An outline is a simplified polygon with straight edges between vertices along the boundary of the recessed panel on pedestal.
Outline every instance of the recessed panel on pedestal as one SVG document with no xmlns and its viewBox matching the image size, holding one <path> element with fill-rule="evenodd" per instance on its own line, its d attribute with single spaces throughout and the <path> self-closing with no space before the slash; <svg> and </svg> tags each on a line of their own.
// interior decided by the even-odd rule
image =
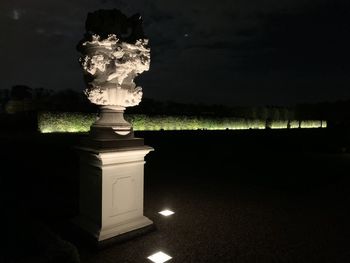
<svg viewBox="0 0 350 263">
<path fill-rule="evenodd" d="M 137 204 L 136 195 L 134 194 L 137 190 L 136 180 L 135 180 L 134 176 L 127 176 L 121 177 L 116 179 L 112 186 L 112 216 L 116 216 L 120 215 L 137 210 Z"/>
</svg>

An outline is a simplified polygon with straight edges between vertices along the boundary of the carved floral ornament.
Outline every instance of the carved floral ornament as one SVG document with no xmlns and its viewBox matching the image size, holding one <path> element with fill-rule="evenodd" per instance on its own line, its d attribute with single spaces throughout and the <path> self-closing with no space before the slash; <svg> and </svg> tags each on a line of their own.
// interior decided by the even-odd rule
<svg viewBox="0 0 350 263">
<path fill-rule="evenodd" d="M 90 101 L 95 104 L 102 105 L 109 105 L 125 107 L 138 105 L 142 98 L 142 88 L 135 85 L 134 79 L 137 75 L 149 70 L 150 62 L 150 50 L 148 47 L 148 39 L 139 39 L 134 44 L 120 41 L 115 34 L 110 34 L 107 38 L 103 39 L 97 34 L 93 34 L 90 40 L 86 41 L 81 44 L 81 50 L 82 56 L 79 61 L 84 71 L 86 81 L 88 86 L 85 93 Z"/>
</svg>

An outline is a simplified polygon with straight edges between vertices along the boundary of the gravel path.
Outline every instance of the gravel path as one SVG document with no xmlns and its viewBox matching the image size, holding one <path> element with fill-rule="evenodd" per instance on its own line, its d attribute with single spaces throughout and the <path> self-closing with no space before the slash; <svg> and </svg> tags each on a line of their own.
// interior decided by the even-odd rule
<svg viewBox="0 0 350 263">
<path fill-rule="evenodd" d="M 155 222 L 157 230 L 148 234 L 126 242 L 114 245 L 98 252 L 90 249 L 82 244 L 75 243 L 82 263 L 150 262 L 146 257 L 160 250 L 174 257 L 168 262 L 260 262 L 348 262 L 350 257 L 350 199 L 349 188 L 350 154 L 342 152 L 343 147 L 347 147 L 346 137 L 333 137 L 333 133 L 325 132 L 263 133 L 233 133 L 228 131 L 219 133 L 212 132 L 188 133 L 175 132 L 141 133 L 139 137 L 144 137 L 147 144 L 157 149 L 147 157 L 145 171 L 145 215 Z M 31 203 L 43 196 L 49 201 L 36 202 L 33 209 L 59 234 L 60 227 L 55 227 L 76 213 L 76 181 L 72 177 L 76 171 L 74 153 L 67 154 L 66 167 L 59 167 L 52 179 L 41 181 L 45 175 L 45 168 L 39 169 L 37 182 L 41 182 L 41 188 L 53 187 L 33 195 Z M 64 146 L 58 147 L 59 142 L 48 140 L 38 149 L 43 149 L 49 145 L 55 145 L 57 151 L 45 157 L 48 163 L 55 157 L 61 156 L 69 147 Z M 175 214 L 169 217 L 163 217 L 157 213 L 166 208 L 173 210 Z M 77 138 L 69 138 L 68 142 L 73 143 Z M 71 167 L 70 172 L 63 174 L 66 168 Z M 66 191 L 62 194 L 62 185 L 66 186 Z M 49 210 L 53 203 L 57 209 Z M 33 183 L 33 189 L 39 189 Z M 344 144 L 339 143 L 343 139 Z"/>
</svg>

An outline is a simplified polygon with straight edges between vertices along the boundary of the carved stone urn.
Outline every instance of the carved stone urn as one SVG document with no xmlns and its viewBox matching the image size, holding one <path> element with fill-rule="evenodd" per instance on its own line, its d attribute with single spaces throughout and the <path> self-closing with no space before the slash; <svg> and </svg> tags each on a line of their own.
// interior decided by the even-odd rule
<svg viewBox="0 0 350 263">
<path fill-rule="evenodd" d="M 143 138 L 134 138 L 132 126 L 124 119 L 123 114 L 126 107 L 138 105 L 142 98 L 142 88 L 136 86 L 134 80 L 137 75 L 149 69 L 150 61 L 150 50 L 147 46 L 148 42 L 143 33 L 141 25 L 142 21 L 138 14 L 128 18 L 118 10 L 99 10 L 88 14 L 85 35 L 76 48 L 81 53 L 80 62 L 84 72 L 84 76 L 87 86 L 85 93 L 89 100 L 100 107 L 100 118 L 90 127 L 90 136 L 83 137 L 78 148 L 80 157 L 79 208 L 79 215 L 73 219 L 74 224 L 91 237 L 98 246 L 111 239 L 125 240 L 154 229 L 153 222 L 143 214 L 144 171 L 145 157 L 153 148 L 144 144 Z"/>
<path fill-rule="evenodd" d="M 90 127 L 90 136 L 96 140 L 110 140 L 124 138 L 133 138 L 133 133 L 132 125 L 125 120 L 123 115 L 125 108 L 137 105 L 141 102 L 142 96 L 142 88 L 137 86 L 134 81 L 135 77 L 145 71 L 149 71 L 150 61 L 150 49 L 148 46 L 148 40 L 144 35 L 142 28 L 142 21 L 141 16 L 137 14 L 129 18 L 124 15 L 118 10 L 99 10 L 93 13 L 89 13 L 86 22 L 86 32 L 84 37 L 79 43 L 77 48 L 81 55 L 79 61 L 84 73 L 84 77 L 87 87 L 84 91 L 87 97 L 91 102 L 100 106 L 100 114 L 99 119 Z"/>
</svg>

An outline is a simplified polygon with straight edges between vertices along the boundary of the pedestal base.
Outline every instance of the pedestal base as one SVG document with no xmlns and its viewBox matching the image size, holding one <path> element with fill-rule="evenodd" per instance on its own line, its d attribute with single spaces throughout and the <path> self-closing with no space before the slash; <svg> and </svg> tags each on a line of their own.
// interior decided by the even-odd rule
<svg viewBox="0 0 350 263">
<path fill-rule="evenodd" d="M 72 220 L 75 226 L 79 228 L 86 235 L 88 235 L 92 242 L 98 245 L 98 246 L 102 246 L 108 243 L 114 242 L 118 242 L 126 240 L 146 233 L 155 229 L 153 222 L 151 220 L 144 216 L 130 220 L 130 221 L 123 222 L 117 225 L 102 229 L 97 225 L 86 218 L 79 216 Z"/>
<path fill-rule="evenodd" d="M 141 146 L 137 147 L 127 147 L 101 150 L 83 147 L 79 148 L 80 152 L 80 214 L 73 222 L 92 237 L 99 242 L 131 232 L 152 226 L 153 222 L 143 215 L 144 164 L 145 164 L 144 158 L 153 148 L 146 146 Z"/>
</svg>

